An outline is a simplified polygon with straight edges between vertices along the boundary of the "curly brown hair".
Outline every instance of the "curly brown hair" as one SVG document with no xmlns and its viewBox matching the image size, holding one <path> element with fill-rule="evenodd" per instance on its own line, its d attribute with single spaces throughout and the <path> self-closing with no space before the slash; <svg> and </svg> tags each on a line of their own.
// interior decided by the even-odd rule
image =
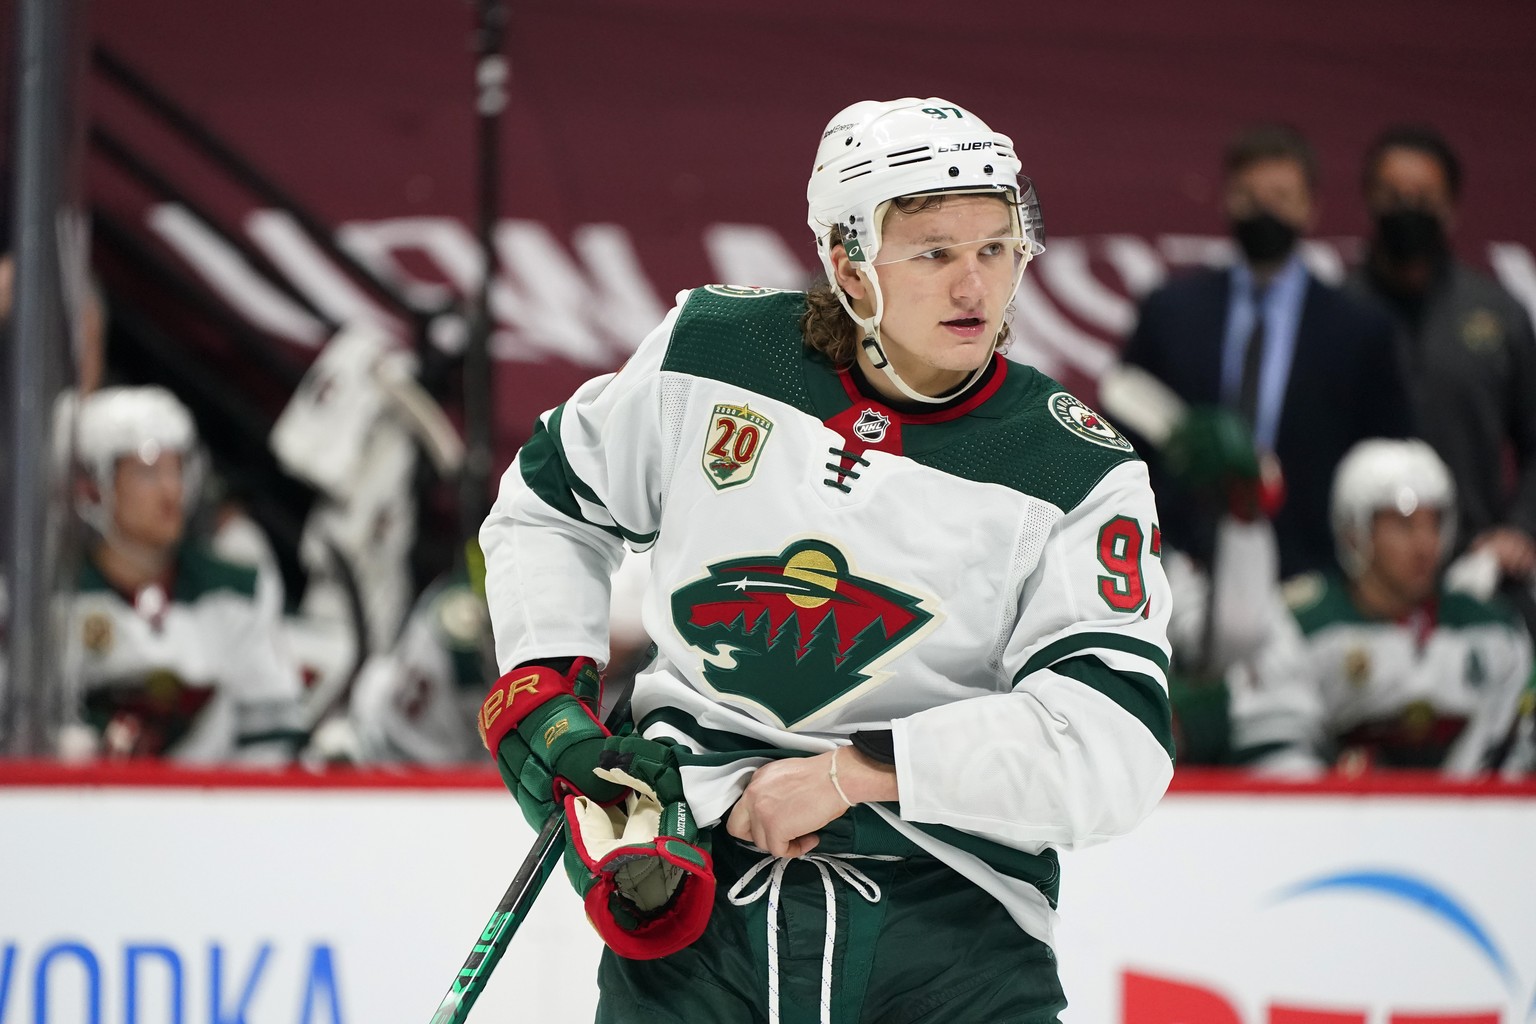
<svg viewBox="0 0 1536 1024">
<path fill-rule="evenodd" d="M 801 317 L 800 326 L 805 346 L 821 353 L 838 368 L 854 363 L 861 336 L 860 328 L 843 307 L 836 292 L 828 281 L 820 280 L 807 290 L 805 310 Z M 891 201 L 894 207 L 904 213 L 910 214 L 940 207 L 946 197 L 939 194 L 904 197 Z M 995 342 L 995 349 L 1003 350 L 1011 337 L 1011 325 L 1005 322 Z M 842 229 L 834 227 L 831 232 L 831 245 L 835 247 L 843 243 Z"/>
</svg>

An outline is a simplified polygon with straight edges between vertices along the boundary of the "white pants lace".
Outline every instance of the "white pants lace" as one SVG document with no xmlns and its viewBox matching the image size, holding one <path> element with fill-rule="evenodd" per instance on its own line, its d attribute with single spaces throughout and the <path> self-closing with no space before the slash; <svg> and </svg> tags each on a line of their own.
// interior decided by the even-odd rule
<svg viewBox="0 0 1536 1024">
<path fill-rule="evenodd" d="M 819 871 L 823 886 L 826 910 L 826 932 L 824 941 L 820 997 L 820 1024 L 832 1024 L 832 979 L 837 920 L 836 901 L 832 880 L 834 874 L 845 882 L 862 898 L 870 903 L 878 903 L 882 895 L 880 886 L 848 861 L 854 860 L 900 861 L 899 856 L 810 852 L 795 858 L 777 858 L 753 846 L 763 857 L 744 873 L 727 893 L 732 905 L 746 906 L 767 895 L 767 942 L 769 981 L 768 1024 L 779 1024 L 779 989 L 778 936 L 779 899 L 784 872 L 793 860 L 807 861 Z M 749 888 L 756 878 L 757 886 Z"/>
</svg>

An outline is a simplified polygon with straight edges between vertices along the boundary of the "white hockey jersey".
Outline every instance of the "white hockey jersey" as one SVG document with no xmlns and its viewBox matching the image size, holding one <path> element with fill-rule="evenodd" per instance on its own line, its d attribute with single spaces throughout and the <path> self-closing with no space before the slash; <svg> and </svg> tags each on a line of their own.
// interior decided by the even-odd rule
<svg viewBox="0 0 1536 1024">
<path fill-rule="evenodd" d="M 1150 813 L 1172 775 L 1167 687 L 1169 592 L 1160 564 L 1156 514 L 1144 466 L 1115 429 L 1045 375 L 1002 359 L 958 403 L 913 415 L 861 394 L 854 379 L 802 345 L 802 293 L 711 285 L 688 293 L 619 373 L 593 379 L 542 420 L 506 476 L 481 534 L 499 666 L 576 655 L 607 659 L 608 580 L 626 543 L 654 548 L 643 621 L 660 654 L 636 679 L 633 708 L 641 732 L 682 743 L 686 795 L 701 825 L 721 820 L 758 766 L 773 758 L 828 750 L 859 729 L 893 732 L 900 804 L 874 805 L 888 826 L 998 897 L 1027 932 L 1050 941 L 1058 876 L 1055 851 L 1121 835 Z"/>
<path fill-rule="evenodd" d="M 1326 739 L 1343 765 L 1436 768 L 1452 776 L 1469 776 L 1499 768 L 1512 741 L 1523 693 L 1532 672 L 1532 645 L 1526 629 L 1508 608 L 1446 590 L 1405 621 L 1374 621 L 1361 615 L 1341 577 L 1312 575 L 1286 585 L 1297 623 L 1305 638 L 1309 674 L 1296 684 L 1314 689 L 1313 706 L 1320 717 L 1312 731 Z M 1266 709 L 1256 704 L 1251 714 L 1262 715 Z"/>
<path fill-rule="evenodd" d="M 245 762 L 278 763 L 290 760 L 302 732 L 302 684 L 297 670 L 280 656 L 271 602 L 257 597 L 257 572 L 222 560 L 192 544 L 180 550 L 169 586 L 147 586 L 130 600 L 113 588 L 92 563 L 84 565 L 76 594 L 70 599 L 65 652 L 65 681 L 82 716 L 102 736 L 106 753 L 126 756 L 154 756 L 187 763 Z"/>
<path fill-rule="evenodd" d="M 358 759 L 368 763 L 414 763 L 440 765 L 483 763 L 485 750 L 475 725 L 480 703 L 495 674 L 489 655 L 490 635 L 484 599 L 471 587 L 467 574 L 460 570 L 434 583 L 419 598 L 391 651 L 371 656 L 359 673 L 347 712 L 359 746 Z"/>
<path fill-rule="evenodd" d="M 1268 521 L 1241 522 L 1226 516 L 1217 525 L 1212 572 L 1207 571 L 1177 549 L 1165 552 L 1166 569 L 1175 605 L 1168 629 L 1173 648 L 1175 730 L 1181 759 L 1205 763 L 1241 763 L 1266 774 L 1304 776 L 1322 773 L 1322 714 L 1316 689 L 1301 682 L 1311 678 L 1305 643 L 1281 591 L 1277 542 Z"/>
</svg>

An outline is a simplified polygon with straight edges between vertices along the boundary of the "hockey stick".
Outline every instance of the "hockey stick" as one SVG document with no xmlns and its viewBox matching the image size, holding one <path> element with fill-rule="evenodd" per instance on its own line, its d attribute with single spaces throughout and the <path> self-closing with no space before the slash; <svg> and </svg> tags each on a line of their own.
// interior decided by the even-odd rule
<svg viewBox="0 0 1536 1024">
<path fill-rule="evenodd" d="M 560 858 L 566 827 L 563 810 L 557 809 L 546 820 L 533 846 L 480 935 L 450 988 L 431 1019 L 431 1024 L 463 1024 L 475 1002 L 507 947 Z"/>
<path fill-rule="evenodd" d="M 464 1024 L 472 1007 L 561 857 L 566 827 L 564 812 L 558 807 L 546 819 L 534 843 L 431 1019 L 429 1024 Z M 627 694 L 614 706 L 605 723 L 611 732 L 629 717 L 630 701 Z"/>
<path fill-rule="evenodd" d="M 1158 378 L 1134 365 L 1120 365 L 1105 372 L 1098 381 L 1098 404 L 1111 420 L 1134 430 L 1155 446 L 1161 449 L 1188 411 L 1183 400 Z"/>
</svg>

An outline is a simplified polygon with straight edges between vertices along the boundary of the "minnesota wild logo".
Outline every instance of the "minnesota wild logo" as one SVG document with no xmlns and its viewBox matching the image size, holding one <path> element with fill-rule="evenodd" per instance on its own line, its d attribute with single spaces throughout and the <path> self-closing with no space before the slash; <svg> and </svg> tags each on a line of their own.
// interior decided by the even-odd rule
<svg viewBox="0 0 1536 1024">
<path fill-rule="evenodd" d="M 724 297 L 735 298 L 759 298 L 774 295 L 781 294 L 783 289 L 769 287 L 711 284 L 703 287 L 705 291 Z"/>
<path fill-rule="evenodd" d="M 1076 435 L 1097 445 L 1123 451 L 1133 451 L 1131 443 L 1125 438 L 1101 415 L 1067 392 L 1054 392 L 1047 400 L 1048 409 L 1055 420 Z"/>
<path fill-rule="evenodd" d="M 770 713 L 783 727 L 792 728 L 883 677 L 875 669 L 928 630 L 936 619 L 919 598 L 850 572 L 846 557 L 834 546 L 819 540 L 801 540 L 777 554 L 737 558 L 709 565 L 706 577 L 684 585 L 672 594 L 672 619 L 683 639 L 704 654 L 704 678 L 717 692 L 747 701 Z"/>
</svg>

